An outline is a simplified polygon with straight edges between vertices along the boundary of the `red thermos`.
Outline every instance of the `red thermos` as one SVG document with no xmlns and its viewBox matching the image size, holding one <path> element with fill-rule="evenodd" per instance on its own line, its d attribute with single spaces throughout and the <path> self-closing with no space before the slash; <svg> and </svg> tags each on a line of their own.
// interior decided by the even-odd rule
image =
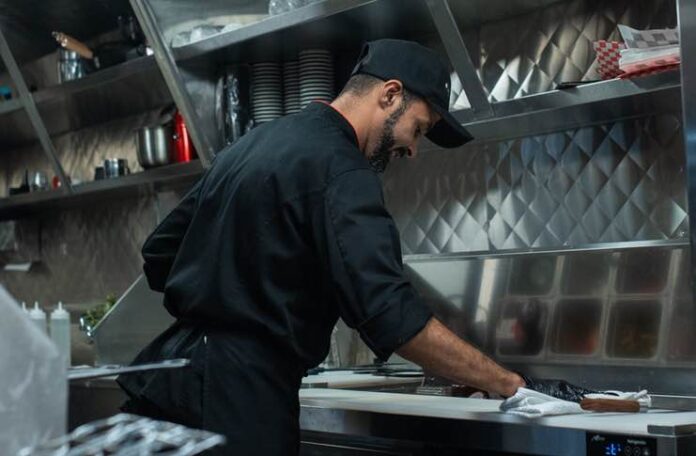
<svg viewBox="0 0 696 456">
<path fill-rule="evenodd" d="M 173 139 L 174 145 L 174 161 L 178 163 L 181 162 L 188 162 L 197 157 L 196 152 L 184 121 L 183 117 L 177 109 L 174 115 L 174 135 Z"/>
</svg>

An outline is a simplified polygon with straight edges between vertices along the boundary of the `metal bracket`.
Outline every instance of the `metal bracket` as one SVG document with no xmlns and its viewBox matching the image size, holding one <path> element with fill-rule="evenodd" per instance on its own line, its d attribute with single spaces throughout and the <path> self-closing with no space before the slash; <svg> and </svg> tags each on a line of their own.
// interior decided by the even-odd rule
<svg viewBox="0 0 696 456">
<path fill-rule="evenodd" d="M 2 31 L 0 29 L 0 56 L 3 61 L 12 81 L 17 89 L 19 95 L 19 99 L 28 116 L 34 130 L 46 156 L 49 160 L 53 168 L 61 183 L 62 191 L 66 193 L 72 193 L 72 188 L 57 157 L 56 151 L 46 128 L 37 109 L 32 96 L 27 87 L 23 77 Z"/>
<path fill-rule="evenodd" d="M 200 121 L 193 104 L 186 90 L 184 82 L 178 70 L 176 62 L 170 48 L 165 41 L 163 35 L 159 29 L 155 15 L 147 0 L 130 0 L 133 9 L 147 39 L 154 51 L 155 58 L 178 109 L 180 110 L 186 122 L 188 130 L 204 167 L 209 167 L 216 152 L 208 139 L 199 127 Z"/>
<path fill-rule="evenodd" d="M 453 67 L 460 79 L 464 91 L 477 118 L 485 118 L 493 116 L 493 110 L 474 67 L 470 56 L 450 8 L 447 0 L 425 0 L 431 15 Z"/>
</svg>

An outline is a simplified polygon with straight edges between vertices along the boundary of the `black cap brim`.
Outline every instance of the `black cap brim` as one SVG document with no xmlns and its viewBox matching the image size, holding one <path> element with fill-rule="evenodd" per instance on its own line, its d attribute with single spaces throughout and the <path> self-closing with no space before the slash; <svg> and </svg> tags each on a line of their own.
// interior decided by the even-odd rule
<svg viewBox="0 0 696 456">
<path fill-rule="evenodd" d="M 453 148 L 460 147 L 475 138 L 459 123 L 449 111 L 443 108 L 436 103 L 430 102 L 430 107 L 442 117 L 430 130 L 426 135 L 428 139 L 437 145 L 444 148 Z"/>
</svg>

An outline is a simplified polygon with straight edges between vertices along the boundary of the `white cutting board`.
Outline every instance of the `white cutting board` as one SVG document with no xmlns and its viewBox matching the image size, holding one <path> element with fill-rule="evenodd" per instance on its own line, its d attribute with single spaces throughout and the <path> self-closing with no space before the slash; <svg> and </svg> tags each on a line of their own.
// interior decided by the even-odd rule
<svg viewBox="0 0 696 456">
<path fill-rule="evenodd" d="M 594 413 L 530 419 L 499 412 L 500 400 L 430 396 L 330 389 L 307 389 L 300 391 L 300 401 L 302 406 L 349 410 L 366 411 L 380 413 L 468 420 L 490 421 L 537 425 L 605 432 L 625 433 L 635 435 L 647 435 L 648 424 L 665 425 L 696 424 L 696 412 L 682 412 L 658 410 L 651 410 L 646 413 Z"/>
</svg>

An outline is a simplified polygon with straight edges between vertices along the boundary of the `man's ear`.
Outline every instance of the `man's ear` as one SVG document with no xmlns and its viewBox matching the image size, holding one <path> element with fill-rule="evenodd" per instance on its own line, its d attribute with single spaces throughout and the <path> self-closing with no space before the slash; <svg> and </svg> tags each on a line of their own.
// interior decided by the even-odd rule
<svg viewBox="0 0 696 456">
<path fill-rule="evenodd" d="M 380 98 L 380 103 L 384 109 L 385 108 L 395 105 L 394 104 L 403 94 L 403 84 L 398 80 L 393 79 L 387 81 L 383 84 L 381 97 Z"/>
</svg>

